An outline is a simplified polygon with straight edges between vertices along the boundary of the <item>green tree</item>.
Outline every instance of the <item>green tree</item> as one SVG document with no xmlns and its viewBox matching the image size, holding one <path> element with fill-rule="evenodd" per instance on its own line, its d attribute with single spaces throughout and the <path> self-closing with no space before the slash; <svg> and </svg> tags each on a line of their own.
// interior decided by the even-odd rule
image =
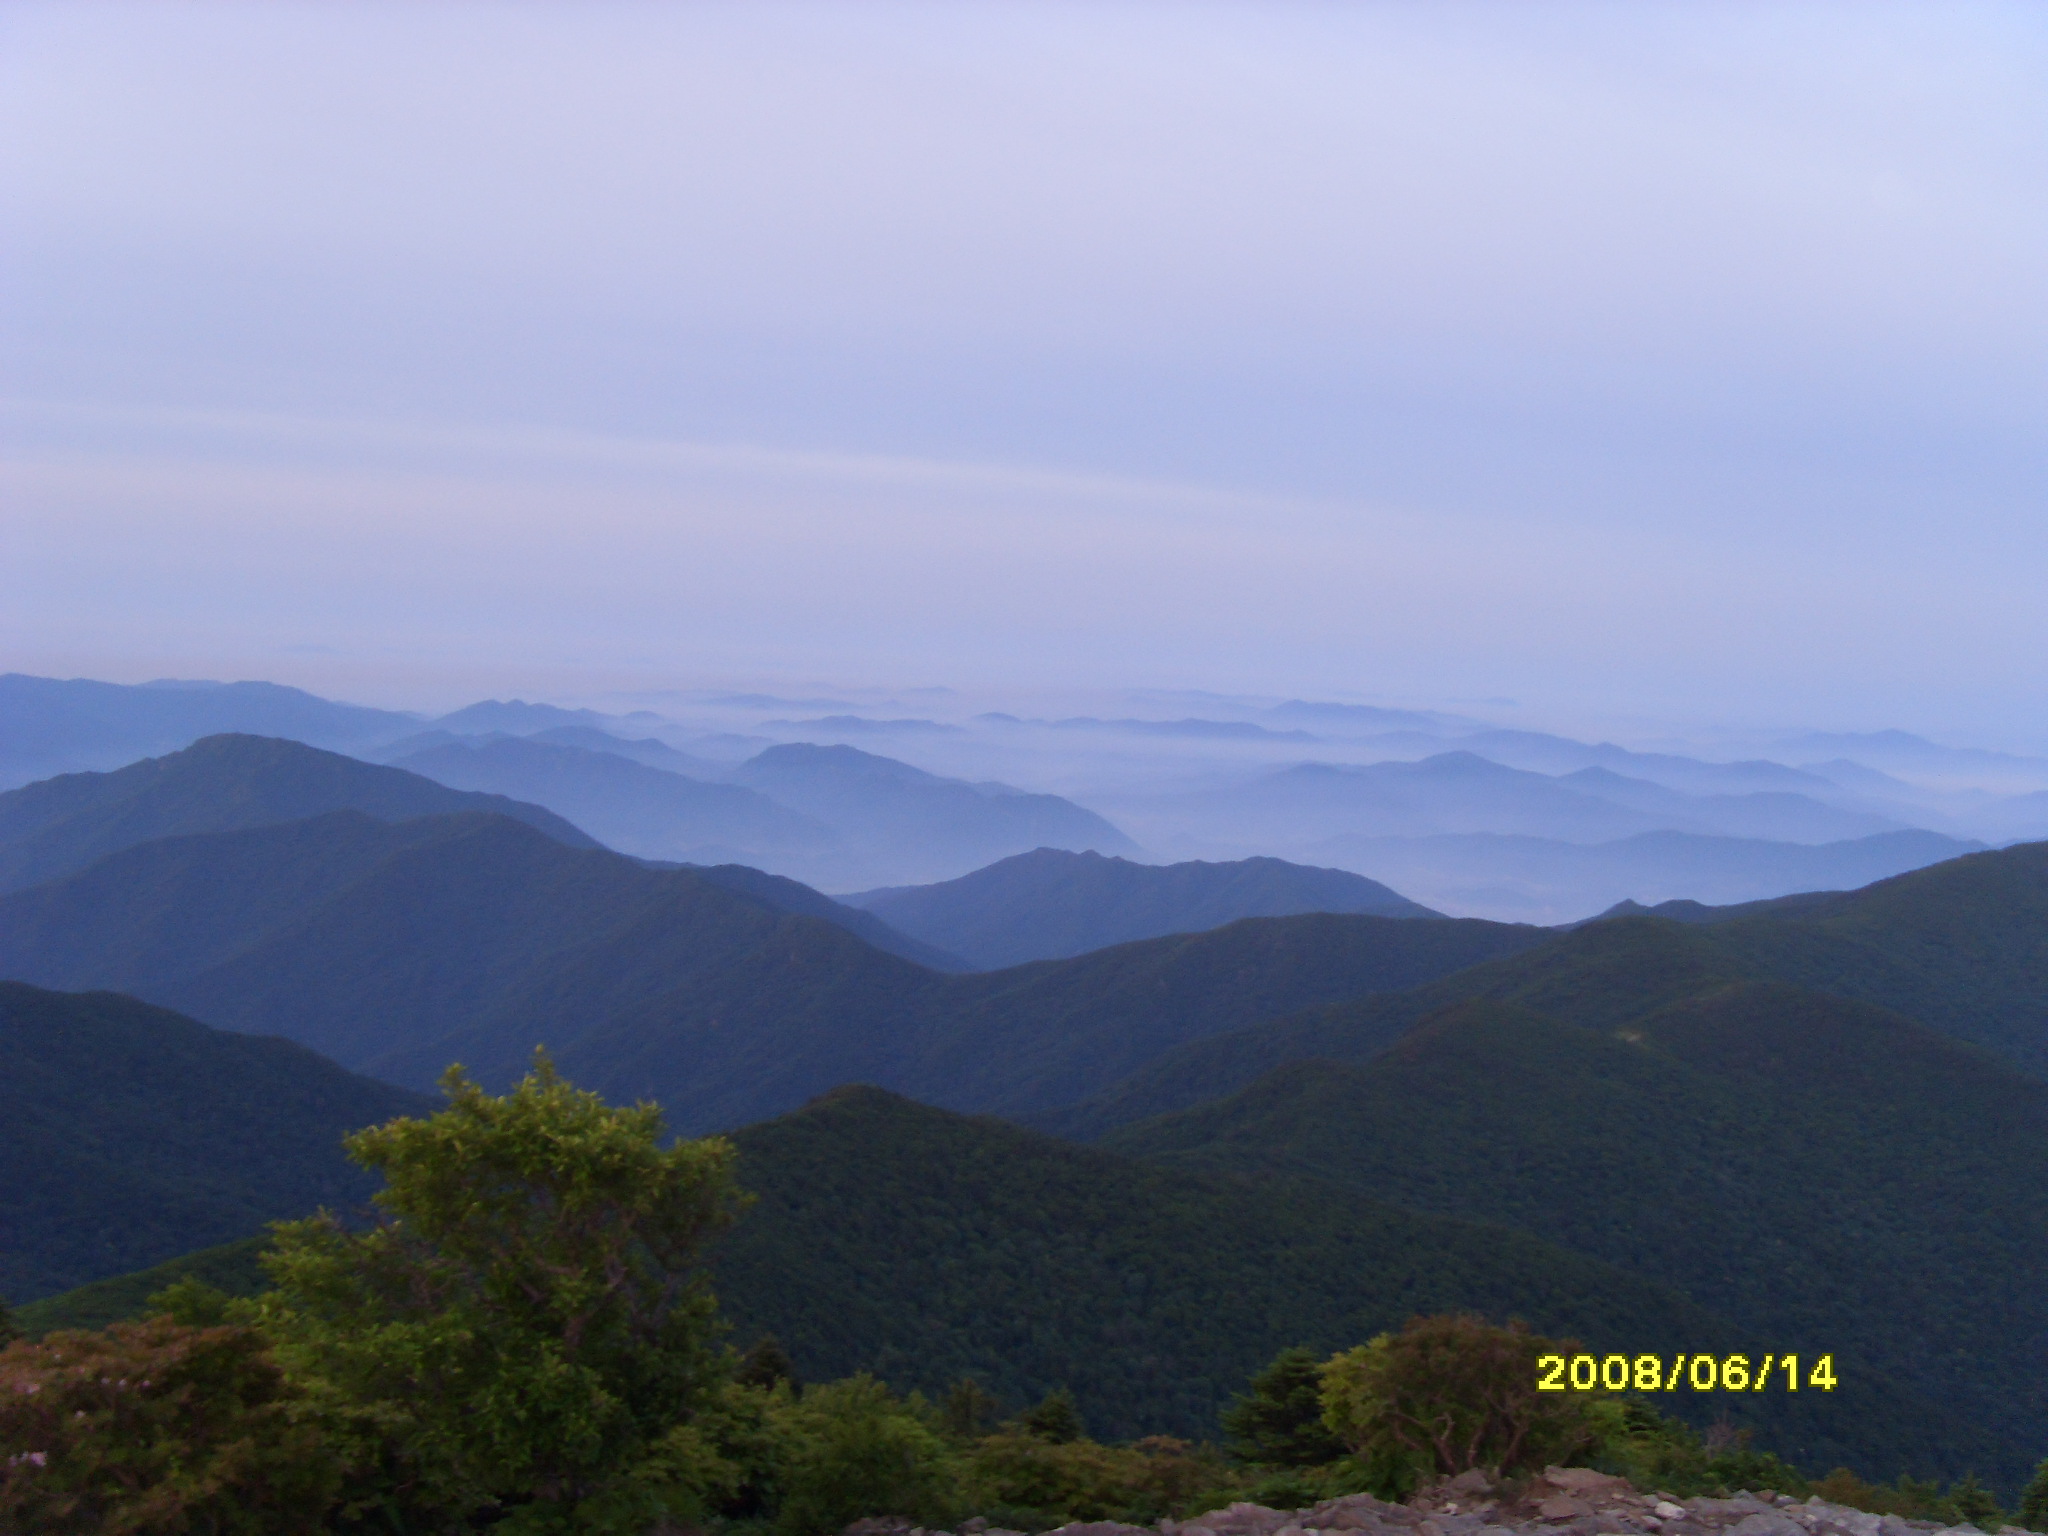
<svg viewBox="0 0 2048 1536">
<path fill-rule="evenodd" d="M 22 1331 L 15 1318 L 11 1308 L 4 1298 L 0 1298 L 0 1349 L 22 1337 Z"/>
<path fill-rule="evenodd" d="M 1412 1317 L 1402 1330 L 1331 1358 L 1322 1371 L 1325 1423 L 1360 1458 L 1408 1458 L 1422 1471 L 1449 1476 L 1477 1467 L 1506 1475 L 1567 1461 L 1597 1446 L 1600 1434 L 1583 1394 L 1538 1392 L 1538 1357 L 1579 1352 L 1575 1341 L 1556 1342 L 1531 1334 L 1519 1320 L 1498 1328 L 1471 1314 Z"/>
<path fill-rule="evenodd" d="M 862 1374 L 809 1389 L 799 1398 L 784 1389 L 776 1394 L 773 1416 L 783 1435 L 784 1451 L 779 1473 L 781 1502 L 775 1525 L 786 1536 L 822 1536 L 866 1516 L 899 1515 L 933 1525 L 955 1514 L 956 1473 L 929 1409 L 920 1399 L 899 1400 L 882 1383 Z"/>
<path fill-rule="evenodd" d="M 358 1468 L 357 1502 L 396 1501 L 415 1523 L 493 1513 L 508 1531 L 642 1529 L 658 1515 L 688 1511 L 691 1478 L 676 1479 L 673 1434 L 725 1374 L 714 1308 L 698 1264 L 701 1245 L 733 1217 L 730 1145 L 715 1139 L 665 1146 L 656 1107 L 615 1108 L 561 1080 L 542 1052 L 532 1071 L 508 1096 L 491 1097 L 455 1067 L 441 1081 L 449 1105 L 427 1119 L 399 1118 L 346 1139 L 352 1158 L 385 1177 L 377 1225 L 355 1233 L 328 1214 L 279 1226 L 265 1263 L 276 1289 L 236 1307 L 275 1340 L 279 1359 L 321 1407 Z"/>
<path fill-rule="evenodd" d="M 2040 1532 L 2048 1531 L 2048 1459 L 2039 1464 L 2022 1493 L 2016 1518 L 2019 1524 L 2031 1531 Z"/>
<path fill-rule="evenodd" d="M 1036 1405 L 1019 1415 L 1017 1423 L 1028 1434 L 1054 1444 L 1070 1443 L 1081 1439 L 1086 1431 L 1072 1393 L 1065 1387 L 1050 1392 Z"/>
<path fill-rule="evenodd" d="M 775 1335 L 767 1334 L 757 1340 L 741 1357 L 734 1379 L 742 1385 L 771 1389 L 780 1383 L 787 1382 L 794 1388 L 797 1384 L 793 1363 Z"/>
<path fill-rule="evenodd" d="M 1995 1531 L 2003 1522 L 2003 1513 L 1994 1494 L 1982 1486 L 1974 1472 L 1967 1472 L 1963 1477 L 1952 1484 L 1945 1497 L 1958 1522 L 1967 1522 L 1986 1532 Z"/>
<path fill-rule="evenodd" d="M 997 1420 L 1001 1409 L 999 1401 L 972 1377 L 961 1377 L 947 1391 L 942 1408 L 942 1421 L 946 1434 L 958 1441 L 972 1441 L 988 1433 Z"/>
<path fill-rule="evenodd" d="M 1297 1346 L 1283 1351 L 1252 1380 L 1249 1390 L 1225 1409 L 1221 1420 L 1233 1453 L 1245 1461 L 1276 1466 L 1313 1466 L 1335 1461 L 1345 1449 L 1323 1420 L 1321 1366 L 1313 1351 Z"/>
</svg>

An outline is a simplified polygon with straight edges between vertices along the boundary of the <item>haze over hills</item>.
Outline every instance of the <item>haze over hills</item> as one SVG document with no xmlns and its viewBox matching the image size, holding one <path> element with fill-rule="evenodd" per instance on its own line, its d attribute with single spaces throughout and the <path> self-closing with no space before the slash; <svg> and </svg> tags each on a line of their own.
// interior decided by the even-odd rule
<svg viewBox="0 0 2048 1536">
<path fill-rule="evenodd" d="M 594 840 L 550 811 L 499 795 L 453 791 L 416 775 L 283 740 L 244 735 L 217 735 L 160 758 L 147 759 L 112 772 L 68 774 L 0 794 L 0 891 L 14 890 L 79 870 L 120 849 L 167 836 L 226 831 L 293 821 L 339 809 L 354 809 L 386 820 L 467 812 L 498 813 L 526 823 L 566 846 L 596 847 Z"/>
<path fill-rule="evenodd" d="M 398 712 L 332 702 L 298 689 L 265 682 L 203 683 L 167 680 L 143 685 L 122 685 L 82 679 L 61 680 L 10 673 L 0 676 L 0 789 L 59 774 L 117 768 L 142 758 L 176 751 L 207 735 L 233 733 L 283 737 L 329 748 L 359 748 L 418 728 L 413 717 Z"/>
<path fill-rule="evenodd" d="M 613 848 L 644 857 L 686 862 L 742 862 L 836 888 L 868 877 L 959 872 L 1028 847 L 1034 837 L 1077 848 L 1132 849 L 1131 842 L 1098 816 L 1058 797 L 943 778 L 851 747 L 780 746 L 733 766 L 688 757 L 656 742 L 626 743 L 585 727 L 554 727 L 533 737 L 425 735 L 418 749 L 387 754 L 386 761 L 453 787 L 506 794 L 548 805 Z"/>
<path fill-rule="evenodd" d="M 1608 1014 L 1593 1028 L 1490 998 L 1440 1009 L 1362 1065 L 1296 1060 L 1228 1099 L 1120 1129 L 1103 1145 L 1196 1168 L 1309 1175 L 1407 1208 L 1509 1225 L 1664 1282 L 1787 1349 L 1843 1348 L 1997 1431 L 2014 1452 L 1985 1475 L 2022 1480 L 2048 1436 L 2048 1299 L 2036 1281 L 2048 1267 L 2048 1193 L 2037 1173 L 2048 1157 L 2048 1083 L 1898 1014 L 1777 982 L 1711 984 L 1673 1003 Z"/>
<path fill-rule="evenodd" d="M 751 844 L 663 810 L 648 780 L 626 790 L 586 759 L 589 783 L 557 764 L 549 809 L 606 823 L 609 843 L 646 856 L 748 863 L 834 891 L 944 881 L 1040 845 L 1173 861 L 1274 857 L 1363 874 L 1442 912 L 1554 923 L 1577 921 L 1623 900 L 1734 902 L 1864 882 L 1990 843 L 2048 835 L 2048 759 L 1934 744 L 1903 732 L 1724 735 L 1711 747 L 1590 741 L 1456 713 L 1303 700 L 1281 703 L 1207 695 L 1135 692 L 1084 711 L 1030 717 L 929 689 L 908 697 L 693 693 L 635 696 L 606 708 L 496 699 L 432 717 L 338 705 L 270 685 L 115 685 L 19 677 L 0 691 L 0 761 L 103 768 L 191 744 L 211 721 L 269 711 L 278 723 L 246 726 L 379 759 L 509 738 L 623 758 L 701 783 L 745 787 L 832 829 L 830 839 L 798 848 L 764 834 Z M 857 751 L 887 741 L 890 759 Z"/>
<path fill-rule="evenodd" d="M 1726 905 L 1819 889 L 1849 889 L 1984 849 L 1984 843 L 1914 829 L 1816 845 L 1656 831 L 1593 845 L 1488 833 L 1423 837 L 1333 837 L 1300 849 L 1297 856 L 1370 870 L 1397 888 L 1452 911 L 1480 910 L 1521 921 L 1556 925 L 1580 920 L 1625 899 L 1651 904 L 1674 898 Z"/>
<path fill-rule="evenodd" d="M 705 782 L 610 751 L 537 739 L 503 738 L 451 743 L 389 759 L 393 765 L 455 788 L 507 795 L 548 805 L 611 848 L 643 857 L 694 862 L 723 862 L 806 853 L 831 846 L 838 834 L 824 823 L 737 784 Z"/>
<path fill-rule="evenodd" d="M 8 1067 L 0 1076 L 0 1297 L 25 1300 L 260 1231 L 266 1221 L 308 1214 L 319 1205 L 350 1208 L 367 1198 L 375 1182 L 345 1159 L 338 1139 L 351 1130 L 427 1106 L 426 1099 L 355 1075 L 294 1043 L 213 1030 L 163 1009 L 110 993 L 66 994 L 0 981 L 0 1048 Z"/>
<path fill-rule="evenodd" d="M 1372 881 L 1338 870 L 1308 868 L 1265 857 L 1224 864 L 1190 863 L 1154 867 L 1098 854 L 1042 849 L 1008 858 L 951 882 L 862 892 L 842 899 L 886 919 L 893 926 L 987 968 L 1074 955 L 1115 943 L 1213 928 L 1244 917 L 1338 911 L 1400 917 L 1441 916 Z"/>
<path fill-rule="evenodd" d="M 1001 783 L 954 780 L 850 747 L 794 743 L 768 749 L 732 770 L 731 779 L 835 827 L 842 846 L 819 854 L 809 864 L 814 884 L 845 889 L 853 871 L 882 871 L 879 879 L 860 884 L 905 883 L 952 877 L 1014 853 L 1041 846 L 1116 854 L 1136 851 L 1136 844 L 1100 816 L 1056 795 L 1028 793 Z"/>
<path fill-rule="evenodd" d="M 117 986 L 227 1028 L 286 1033 L 353 1068 L 424 1088 L 455 1058 L 497 1083 L 522 1071 L 534 1044 L 546 1042 L 569 1071 L 616 1098 L 657 1097 L 681 1130 L 729 1126 L 781 1111 L 841 1082 L 865 1079 L 964 1109 L 1036 1108 L 1075 1100 L 1178 1042 L 1324 1001 L 1404 986 L 1542 941 L 1541 931 L 1479 922 L 1335 915 L 1246 920 L 1211 933 L 1147 941 L 1066 960 L 977 975 L 943 976 L 877 950 L 835 923 L 789 912 L 701 871 L 652 868 L 605 850 L 570 848 L 505 817 L 461 816 L 383 823 L 349 811 L 304 822 L 138 845 L 68 878 L 0 899 L 0 973 L 62 988 Z"/>
</svg>

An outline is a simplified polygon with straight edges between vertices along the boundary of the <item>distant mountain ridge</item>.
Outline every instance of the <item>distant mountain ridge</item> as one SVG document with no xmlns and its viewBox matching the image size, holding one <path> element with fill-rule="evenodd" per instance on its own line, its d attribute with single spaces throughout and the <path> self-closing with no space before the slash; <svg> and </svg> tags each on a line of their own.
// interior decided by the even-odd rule
<svg viewBox="0 0 2048 1536">
<path fill-rule="evenodd" d="M 740 785 L 702 781 L 604 748 L 517 737 L 503 737 L 472 743 L 451 743 L 391 759 L 392 765 L 457 789 L 492 792 L 548 805 L 609 847 L 646 857 L 693 862 L 740 862 L 739 856 L 815 848 L 833 843 L 838 834 L 824 823 Z"/>
<path fill-rule="evenodd" d="M 418 728 L 415 718 L 399 712 L 333 702 L 295 688 L 266 682 L 206 683 L 163 681 L 130 686 L 83 679 L 60 680 L 11 673 L 0 676 L 0 789 L 60 774 L 116 768 L 139 758 L 173 752 L 207 736 L 228 733 L 284 737 L 327 748 L 356 748 Z"/>
<path fill-rule="evenodd" d="M 1041 848 L 1003 860 L 958 879 L 933 885 L 877 889 L 841 898 L 888 921 L 893 926 L 989 969 L 1040 959 L 1063 958 L 1119 943 L 1219 927 L 1240 918 L 1286 916 L 1312 912 L 1357 913 L 1397 917 L 1441 917 L 1380 884 L 1345 871 L 1313 868 L 1264 857 L 1224 863 L 1190 862 L 1156 867 L 1096 853 Z"/>
<path fill-rule="evenodd" d="M 569 847 L 595 847 L 595 840 L 551 811 L 498 795 L 453 791 L 418 776 L 281 739 L 222 733 L 179 751 L 109 772 L 68 774 L 0 794 L 0 891 L 14 890 L 83 869 L 96 860 L 137 844 L 168 836 L 220 832 L 293 821 L 347 807 L 385 820 L 476 811 L 505 815 L 524 822 Z"/>
<path fill-rule="evenodd" d="M 1287 1062 L 1316 1058 L 1361 1063 L 1378 1056 L 1424 1017 L 1451 1004 L 1482 999 L 1523 1006 L 1587 1028 L 1607 1029 L 1720 986 L 1746 982 L 1779 982 L 1900 1013 L 1951 1038 L 1985 1049 L 2026 1075 L 2048 1080 L 2048 842 L 1971 855 L 1886 880 L 1803 909 L 1771 910 L 1709 924 L 1633 916 L 1580 925 L 1525 951 L 1398 992 L 1321 1007 L 1178 1045 L 1083 1103 L 1033 1119 L 1043 1127 L 1083 1138 L 1241 1090 Z"/>
<path fill-rule="evenodd" d="M 871 947 L 840 926 L 714 872 L 653 868 L 599 849 L 572 849 L 504 817 L 471 815 L 384 823 L 351 811 L 304 822 L 138 844 L 74 876 L 0 898 L 0 973 L 50 987 L 119 987 L 223 1027 L 288 1034 L 350 1067 L 423 1088 L 454 1058 L 499 1083 L 519 1074 L 536 1043 L 547 1043 L 568 1070 L 616 1098 L 659 1098 L 680 1130 L 729 1127 L 785 1110 L 843 1081 L 868 1080 L 960 1108 L 1020 1110 L 1075 1100 L 1181 1041 L 1322 1002 L 1400 987 L 1543 941 L 1543 932 L 1478 922 L 1324 915 L 1243 921 L 1210 933 L 1146 941 L 1067 960 L 969 976 L 943 976 Z"/>
<path fill-rule="evenodd" d="M 884 879 L 896 884 L 950 876 L 1038 846 L 1115 854 L 1138 851 L 1132 840 L 1103 817 L 1059 796 L 1022 791 L 1003 784 L 950 779 L 848 746 L 793 743 L 769 748 L 733 769 L 728 778 L 836 828 L 840 845 L 813 862 L 818 884 L 844 889 L 847 872 L 875 869 L 896 871 Z"/>
<path fill-rule="evenodd" d="M 1884 816 L 1849 810 L 1784 787 L 1698 794 L 1589 764 L 1558 776 L 1509 766 L 1462 747 L 1411 761 L 1387 761 L 1365 765 L 1317 762 L 1299 764 L 1232 787 L 1194 797 L 1194 805 L 1272 840 L 1295 843 L 1313 832 L 1324 836 L 1405 837 L 1483 833 L 1547 837 L 1572 842 L 1600 842 L 1659 830 L 1804 842 L 1828 842 L 1898 830 L 1899 824 Z"/>
<path fill-rule="evenodd" d="M 1579 921 L 1619 901 L 1695 900 L 1707 905 L 1729 905 L 1818 889 L 1848 890 L 1984 849 L 1984 844 L 1923 830 L 1907 830 L 1831 843 L 1803 844 L 1654 830 L 1607 842 L 1577 845 L 1552 839 L 1476 833 L 1425 837 L 1335 836 L 1301 847 L 1297 857 L 1327 860 L 1364 871 L 1452 910 L 1478 905 L 1528 921 L 1555 925 Z"/>
<path fill-rule="evenodd" d="M 422 734 L 417 749 L 388 756 L 386 761 L 453 787 L 504 794 L 546 805 L 618 850 L 642 857 L 697 864 L 745 864 L 834 889 L 871 882 L 873 876 L 923 878 L 955 874 L 1047 842 L 1063 848 L 1135 851 L 1133 842 L 1103 818 L 1063 798 L 945 777 L 849 746 L 794 743 L 771 747 L 737 765 L 695 760 L 655 742 L 616 741 L 585 727 L 553 726 L 532 736 Z"/>
</svg>

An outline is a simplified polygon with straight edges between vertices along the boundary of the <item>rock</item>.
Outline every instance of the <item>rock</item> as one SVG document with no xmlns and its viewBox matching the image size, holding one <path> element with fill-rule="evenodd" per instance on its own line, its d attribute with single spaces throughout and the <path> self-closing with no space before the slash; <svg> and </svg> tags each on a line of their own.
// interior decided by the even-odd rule
<svg viewBox="0 0 2048 1536">
<path fill-rule="evenodd" d="M 1593 1514 L 1593 1506 L 1582 1499 L 1563 1494 L 1555 1494 L 1538 1500 L 1536 1508 L 1537 1515 L 1544 1520 L 1566 1520 Z"/>
<path fill-rule="evenodd" d="M 1773 1509 L 1749 1514 L 1729 1528 L 1729 1536 L 1803 1536 L 1803 1528 L 1791 1518 Z"/>
<path fill-rule="evenodd" d="M 1633 1493 L 1633 1488 L 1624 1478 L 1603 1474 L 1588 1468 L 1568 1468 L 1548 1467 L 1541 1476 L 1540 1481 L 1569 1494 L 1589 1498 L 1615 1492 Z"/>
<path fill-rule="evenodd" d="M 1150 1528 L 1106 1521 L 1102 1522 L 1078 1522 L 1058 1527 L 1052 1536 L 1152 1536 Z"/>
</svg>

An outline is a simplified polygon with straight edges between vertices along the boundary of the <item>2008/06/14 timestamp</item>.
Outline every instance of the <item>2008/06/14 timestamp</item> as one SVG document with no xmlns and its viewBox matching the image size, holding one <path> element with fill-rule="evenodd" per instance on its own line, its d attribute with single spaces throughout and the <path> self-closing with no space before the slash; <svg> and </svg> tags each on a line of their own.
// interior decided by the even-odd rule
<svg viewBox="0 0 2048 1536">
<path fill-rule="evenodd" d="M 1832 1392 L 1837 1384 L 1832 1355 L 1822 1355 L 1802 1374 L 1799 1355 L 1749 1357 L 1739 1354 L 1723 1356 L 1679 1354 L 1666 1363 L 1662 1356 L 1645 1354 L 1632 1357 L 1616 1354 L 1604 1356 L 1547 1354 L 1538 1358 L 1536 1388 L 1541 1391 L 1641 1391 L 1752 1392 L 1774 1387 L 1791 1392 L 1806 1388 Z"/>
</svg>

